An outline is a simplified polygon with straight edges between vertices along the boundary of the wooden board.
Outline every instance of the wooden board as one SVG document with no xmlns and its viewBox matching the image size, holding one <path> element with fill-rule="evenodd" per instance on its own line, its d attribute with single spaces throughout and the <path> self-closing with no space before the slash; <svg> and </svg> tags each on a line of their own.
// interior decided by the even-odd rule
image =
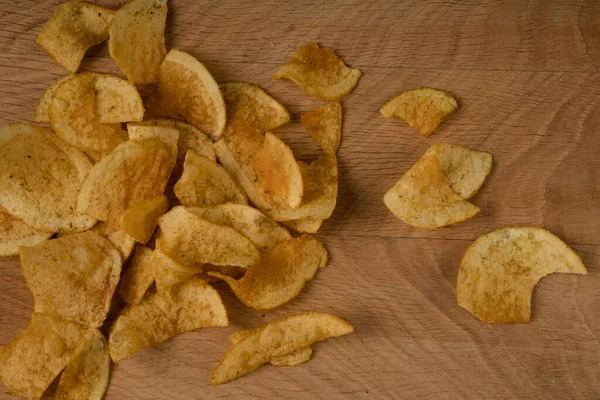
<svg viewBox="0 0 600 400">
<path fill-rule="evenodd" d="M 358 67 L 365 73 L 356 89 L 344 99 L 344 130 L 340 154 L 340 192 L 337 210 L 318 233 L 331 253 L 331 261 L 292 303 L 271 312 L 256 313 L 240 305 L 227 288 L 221 287 L 232 321 L 231 326 L 188 333 L 137 354 L 114 368 L 106 399 L 286 398 L 583 399 L 600 398 L 600 199 L 600 74 L 600 3 L 594 0 L 484 1 L 295 1 L 233 2 L 171 0 L 166 37 L 168 46 L 186 50 L 204 62 L 219 81 L 248 81 L 258 84 L 288 107 L 293 122 L 276 131 L 303 159 L 315 156 L 317 149 L 299 123 L 300 114 L 321 105 L 290 82 L 270 80 L 273 74 L 302 44 L 313 41 L 334 48 L 350 67 Z M 550 229 L 580 253 L 589 271 L 589 276 L 554 275 L 543 279 L 534 291 L 532 322 L 518 327 L 485 325 L 455 304 L 455 282 L 458 265 L 467 246 L 479 235 L 505 225 L 537 225 Z M 494 153 L 494 170 L 473 202 L 483 209 L 478 216 L 454 227 L 436 231 L 415 230 L 392 217 L 381 201 L 383 194 L 435 141 L 445 141 Z M 292 313 L 307 310 L 329 311 L 346 319 L 356 327 L 355 335 L 316 344 L 313 360 L 295 368 L 264 367 L 236 381 L 214 388 L 208 386 L 209 373 L 229 346 L 227 335 Z M 36 35 L 58 1 L 0 0 L 0 123 L 31 121 L 38 97 L 48 85 L 64 74 L 35 44 Z M 385 120 L 378 108 L 399 91 L 420 86 L 440 87 L 456 95 L 461 108 L 428 141 L 397 120 Z M 33 304 L 16 259 L 0 261 L 0 347 L 27 326 Z M 120 73 L 102 45 L 90 51 L 82 66 L 87 70 Z M 105 1 L 99 4 L 116 7 L 119 2 Z M 10 398 L 2 387 L 0 398 Z"/>
</svg>

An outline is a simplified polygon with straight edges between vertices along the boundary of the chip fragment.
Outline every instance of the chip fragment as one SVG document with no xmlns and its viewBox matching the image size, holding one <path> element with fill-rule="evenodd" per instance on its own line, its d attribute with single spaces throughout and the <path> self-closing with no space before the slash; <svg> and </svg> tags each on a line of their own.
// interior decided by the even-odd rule
<svg viewBox="0 0 600 400">
<path fill-rule="evenodd" d="M 203 272 L 204 266 L 199 264 L 194 263 L 183 265 L 174 260 L 159 249 L 155 249 L 151 261 L 154 267 L 154 274 L 157 291 L 160 293 L 166 293 L 168 296 L 171 287 L 184 282 L 196 275 L 198 275 Z M 195 281 L 200 281 L 200 277 L 198 276 Z M 208 279 L 201 279 L 207 283 Z"/>
<path fill-rule="evenodd" d="M 427 138 L 438 128 L 443 119 L 457 108 L 457 102 L 449 93 L 437 89 L 425 88 L 418 88 L 403 92 L 390 100 L 382 107 L 380 111 L 385 118 L 389 118 L 393 116 L 397 116 L 406 122 L 413 128 L 419 131 L 423 137 Z"/>
<path fill-rule="evenodd" d="M 121 254 L 123 260 L 127 260 L 133 249 L 136 243 L 135 239 L 123 232 L 109 225 L 104 222 L 99 222 L 90 229 L 97 233 L 106 238 L 118 249 Z"/>
<path fill-rule="evenodd" d="M 166 55 L 164 40 L 164 33 L 168 8 L 166 0 L 131 0 L 120 8 L 115 15 L 109 30 L 109 39 L 108 48 L 110 56 L 114 59 L 132 84 L 138 85 L 158 83 L 160 66 Z"/>
<path fill-rule="evenodd" d="M 50 122 L 48 111 L 51 103 L 53 95 L 56 89 L 64 82 L 72 78 L 74 75 L 70 74 L 61 78 L 54 83 L 45 90 L 40 99 L 36 108 L 35 113 L 35 120 L 38 122 Z"/>
<path fill-rule="evenodd" d="M 19 255 L 19 246 L 34 246 L 50 238 L 54 232 L 44 232 L 31 227 L 22 221 L 14 217 L 10 214 L 0 205 L 0 257 L 9 257 Z"/>
<path fill-rule="evenodd" d="M 121 216 L 119 222 L 119 227 L 121 231 L 134 238 L 142 244 L 146 244 L 153 234 L 155 229 L 158 224 L 158 219 L 168 210 L 169 202 L 165 195 L 161 195 L 139 202 L 126 209 Z"/>
<path fill-rule="evenodd" d="M 40 398 L 48 387 L 60 373 L 69 362 L 80 341 L 84 336 L 86 331 L 84 327 L 49 315 L 33 313 L 29 327 L 22 332 L 10 343 L 0 350 L 0 379 L 10 393 L 31 399 Z"/>
<path fill-rule="evenodd" d="M 273 366 L 295 366 L 301 364 L 310 360 L 313 352 L 311 347 L 309 346 L 291 353 L 283 356 L 275 357 L 269 361 Z M 229 336 L 230 341 L 233 346 L 249 334 L 260 328 L 252 328 L 239 331 L 235 332 Z"/>
<path fill-rule="evenodd" d="M 491 323 L 526 323 L 530 321 L 532 291 L 539 280 L 550 273 L 570 273 L 586 275 L 587 271 L 580 257 L 560 239 L 545 229 L 534 227 L 507 227 L 501 228 L 481 236 L 468 248 L 461 262 L 457 279 L 457 300 L 459 305 L 484 322 Z"/>
<path fill-rule="evenodd" d="M 284 356 L 301 349 L 307 348 L 315 342 L 352 333 L 355 329 L 349 323 L 331 314 L 312 312 L 306 312 L 289 316 L 266 324 L 254 330 L 232 347 L 223 357 L 212 373 L 210 384 L 214 386 L 227 382 L 253 371 L 261 365 L 266 363 L 277 357 Z"/>
<path fill-rule="evenodd" d="M 313 278 L 319 268 L 326 267 L 328 255 L 326 249 L 315 237 L 304 235 L 298 238 L 293 238 L 281 243 L 271 251 L 263 254 L 260 263 L 249 268 L 244 277 L 238 280 L 215 272 L 208 272 L 209 275 L 223 279 L 231 288 L 238 299 L 247 306 L 259 310 L 270 310 L 287 303 L 298 295 L 306 283 Z"/>
<path fill-rule="evenodd" d="M 306 44 L 300 48 L 296 54 L 274 75 L 273 79 L 279 79 L 286 78 L 291 80 L 308 94 L 314 97 L 325 100 L 336 100 L 341 98 L 351 92 L 357 84 L 362 74 L 359 69 L 349 69 L 335 53 L 333 49 L 319 47 L 317 44 Z"/>
<path fill-rule="evenodd" d="M 336 154 L 341 140 L 342 120 L 342 107 L 340 101 L 335 101 L 327 104 L 316 110 L 306 113 L 301 116 L 301 122 L 304 128 L 309 131 L 324 151 L 328 154 Z"/>
<path fill-rule="evenodd" d="M 121 297 L 129 304 L 135 305 L 141 301 L 149 287 L 151 286 L 155 279 L 155 260 L 153 256 L 154 250 L 140 244 L 137 244 L 132 258 L 126 267 L 121 280 L 118 291 Z"/>
<path fill-rule="evenodd" d="M 283 221 L 282 224 L 283 224 L 292 230 L 296 232 L 303 233 L 316 233 L 320 228 L 324 220 L 320 219 L 308 218 L 303 218 L 295 220 Z"/>
<path fill-rule="evenodd" d="M 95 102 L 95 113 L 100 123 L 117 123 L 133 121 L 141 121 L 144 116 L 144 106 L 140 95 L 135 86 L 121 78 L 107 74 L 91 73 L 85 73 L 93 76 L 94 90 L 96 95 Z"/>
<path fill-rule="evenodd" d="M 205 327 L 220 327 L 227 326 L 229 322 L 227 312 L 217 291 L 209 285 L 200 280 L 191 279 L 173 287 L 168 294 L 153 293 L 144 298 L 139 304 L 132 306 L 127 306 L 112 326 L 109 337 L 109 352 L 113 362 L 117 363 L 142 349 L 164 341 L 179 334 Z"/>
<path fill-rule="evenodd" d="M 68 71 L 72 73 L 76 72 L 87 50 L 91 47 L 99 44 L 108 38 L 109 28 L 115 12 L 88 3 L 77 1 L 66 1 L 58 6 L 51 17 L 43 26 L 37 38 L 37 43 L 55 62 Z"/>
</svg>

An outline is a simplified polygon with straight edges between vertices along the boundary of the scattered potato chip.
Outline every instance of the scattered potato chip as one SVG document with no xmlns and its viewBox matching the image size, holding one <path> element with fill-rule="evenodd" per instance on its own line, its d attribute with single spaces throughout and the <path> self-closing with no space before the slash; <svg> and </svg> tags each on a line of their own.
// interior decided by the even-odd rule
<svg viewBox="0 0 600 400">
<path fill-rule="evenodd" d="M 306 283 L 314 277 L 318 268 L 325 267 L 328 257 L 326 248 L 312 236 L 304 235 L 298 238 L 293 238 L 281 243 L 270 252 L 263 254 L 261 262 L 249 268 L 244 277 L 238 280 L 211 271 L 208 274 L 222 279 L 227 282 L 238 299 L 247 306 L 259 310 L 269 310 L 280 306 L 290 301 L 298 295 Z"/>
<path fill-rule="evenodd" d="M 160 66 L 166 55 L 164 36 L 168 8 L 166 0 L 131 0 L 120 8 L 116 13 L 110 27 L 108 49 L 111 56 L 118 64 L 122 71 L 127 75 L 129 82 L 137 85 L 158 83 Z"/>
<path fill-rule="evenodd" d="M 211 375 L 211 385 L 215 386 L 229 381 L 251 372 L 260 366 L 277 357 L 283 356 L 308 347 L 314 343 L 332 337 L 337 337 L 351 333 L 355 330 L 349 323 L 331 314 L 312 312 L 306 312 L 289 316 L 266 324 L 250 333 L 231 348 L 224 356 Z"/>
<path fill-rule="evenodd" d="M 189 280 L 190 278 L 203 272 L 203 265 L 202 267 L 196 264 L 188 265 L 182 265 L 158 249 L 154 249 L 152 261 L 155 267 L 155 276 L 156 286 L 159 293 L 169 293 L 171 287 Z M 201 277 L 197 276 L 195 280 L 199 281 Z M 208 282 L 207 278 L 202 280 Z"/>
<path fill-rule="evenodd" d="M 94 83 L 94 91 L 96 95 L 95 102 L 95 113 L 100 123 L 117 123 L 133 121 L 141 121 L 144 116 L 144 106 L 140 95 L 135 86 L 121 78 L 106 74 L 93 73 Z"/>
<path fill-rule="evenodd" d="M 174 161 L 172 154 L 167 145 L 159 139 L 152 138 L 137 142 L 127 141 L 119 145 L 97 163 L 90 171 L 82 185 L 77 202 L 77 210 L 88 215 L 117 226 L 120 216 L 130 207 L 145 200 L 161 195 L 167 183 Z"/>
<path fill-rule="evenodd" d="M 169 205 L 168 199 L 163 194 L 155 197 L 145 200 L 135 204 L 124 211 L 120 218 L 120 230 L 134 238 L 139 242 L 143 244 L 148 242 L 158 224 L 158 220 L 163 214 L 167 212 Z"/>
<path fill-rule="evenodd" d="M 72 73 L 76 72 L 87 50 L 91 47 L 99 44 L 108 38 L 109 28 L 115 12 L 88 3 L 76 1 L 66 1 L 58 6 L 51 17 L 43 26 L 37 38 L 37 43 L 55 62 L 68 71 Z"/>
<path fill-rule="evenodd" d="M 110 371 L 110 360 L 106 340 L 100 331 L 94 329 L 88 331 L 85 336 L 80 342 L 71 359 L 67 365 L 60 379 L 55 397 L 56 400 L 102 400 L 108 386 Z"/>
<path fill-rule="evenodd" d="M 200 280 L 191 279 L 173 287 L 168 295 L 157 293 L 147 296 L 138 304 L 134 306 L 127 306 L 112 326 L 109 337 L 109 352 L 113 362 L 118 362 L 145 348 L 164 341 L 179 334 L 205 327 L 220 327 L 227 326 L 229 322 L 227 312 L 217 291 L 209 285 Z"/>
<path fill-rule="evenodd" d="M 178 150 L 179 132 L 176 128 L 160 126 L 142 125 L 138 123 L 127 124 L 128 135 L 130 140 L 138 142 L 145 139 L 153 138 L 157 138 L 165 143 L 169 148 L 173 154 L 173 158 L 177 158 Z"/>
<path fill-rule="evenodd" d="M 56 89 L 64 82 L 72 78 L 74 75 L 70 74 L 61 78 L 46 89 L 42 95 L 39 101 L 35 111 L 35 120 L 38 122 L 50 122 L 48 111 L 51 103 L 53 95 Z"/>
<path fill-rule="evenodd" d="M 532 291 L 539 280 L 550 273 L 570 273 L 586 275 L 587 271 L 580 257 L 560 239 L 545 229 L 534 227 L 505 227 L 481 236 L 468 248 L 461 262 L 457 279 L 457 296 L 458 304 L 483 321 L 489 323 L 527 323 L 530 319 Z"/>
<path fill-rule="evenodd" d="M 85 326 L 100 327 L 107 315 L 111 300 L 120 278 L 122 260 L 119 251 L 105 238 L 93 231 L 89 231 L 47 241 L 33 247 L 24 247 L 20 249 L 21 264 L 28 287 L 34 295 L 34 312 L 51 314 Z"/>
<path fill-rule="evenodd" d="M 225 128 L 226 118 L 226 109 L 222 94 L 218 85 L 206 67 L 189 54 L 173 49 L 167 55 L 160 67 L 160 79 L 157 91 L 149 102 L 149 108 L 154 114 L 182 120 L 193 125 L 199 129 L 215 138 L 219 137 Z"/>
<path fill-rule="evenodd" d="M 218 265 L 229 265 L 246 267 L 258 263 L 260 259 L 260 254 L 251 241 L 233 229 L 226 226 L 214 224 L 188 211 L 183 206 L 177 206 L 172 209 L 159 220 L 159 230 L 156 240 L 156 247 L 181 265 L 188 266 L 207 263 Z"/>
<path fill-rule="evenodd" d="M 183 171 L 181 177 L 174 186 L 174 193 L 182 204 L 187 207 L 198 206 L 209 206 L 227 203 L 247 204 L 246 196 L 226 170 L 214 161 L 206 157 L 198 155 L 191 149 L 186 156 Z"/>
<path fill-rule="evenodd" d="M 106 238 L 118 249 L 121 254 L 123 260 L 127 260 L 133 249 L 136 243 L 135 239 L 123 232 L 119 230 L 112 227 L 104 222 L 99 222 L 90 229 L 97 233 Z"/>
<path fill-rule="evenodd" d="M 440 90 L 428 88 L 418 88 L 403 92 L 390 100 L 382 107 L 380 111 L 385 118 L 389 118 L 393 116 L 397 116 L 406 122 L 413 128 L 419 131 L 423 137 L 427 138 L 436 130 L 444 118 L 456 109 L 458 105 L 455 99 L 448 93 Z"/>
<path fill-rule="evenodd" d="M 313 352 L 311 347 L 309 346 L 286 355 L 275 357 L 269 361 L 273 366 L 295 366 L 303 363 L 310 360 Z M 261 328 L 252 328 L 244 330 L 235 332 L 229 336 L 230 341 L 233 346 L 249 334 Z"/>
<path fill-rule="evenodd" d="M 295 220 L 285 221 L 281 222 L 283 224 L 292 230 L 296 232 L 303 233 L 316 233 L 320 228 L 323 222 L 323 219 L 305 218 Z"/>
<path fill-rule="evenodd" d="M 75 323 L 65 321 L 49 315 L 33 313 L 29 327 L 22 332 L 9 344 L 0 350 L 0 379 L 10 393 L 31 399 L 40 398 L 48 387 L 60 373 L 69 362 L 81 339 L 85 334 L 85 328 Z"/>
<path fill-rule="evenodd" d="M 236 230 L 250 240 L 259 251 L 266 251 L 274 249 L 278 244 L 291 238 L 289 231 L 271 219 L 255 208 L 246 205 L 234 204 L 224 204 L 218 206 L 198 208 L 196 207 L 188 208 L 187 211 L 199 216 L 208 221 L 214 224 L 227 226 Z"/>
<path fill-rule="evenodd" d="M 301 115 L 301 122 L 304 128 L 308 130 L 326 153 L 336 155 L 341 140 L 342 120 L 342 107 L 340 101 L 335 101 L 327 104 L 314 111 Z"/>
<path fill-rule="evenodd" d="M 153 255 L 153 250 L 140 244 L 136 244 L 133 256 L 125 270 L 118 289 L 120 296 L 129 304 L 135 305 L 139 303 L 144 296 L 146 292 L 155 280 L 155 261 Z"/>
<path fill-rule="evenodd" d="M 80 186 L 92 165 L 84 154 L 60 140 L 50 130 L 27 124 L 11 124 L 0 129 L 0 206 L 4 207 L 11 215 L 38 230 L 50 232 L 76 232 L 88 229 L 94 225 L 95 220 L 74 211 L 76 201 Z"/>
<path fill-rule="evenodd" d="M 229 277 L 234 279 L 238 279 L 242 278 L 245 274 L 249 268 L 244 267 L 234 266 L 223 266 L 208 264 L 204 264 L 202 267 L 202 273 L 198 276 L 203 279 L 208 283 L 221 281 L 221 279 L 210 275 L 207 273 L 212 272 Z"/>
<path fill-rule="evenodd" d="M 31 227 L 22 221 L 14 217 L 10 214 L 0 205 L 0 257 L 9 257 L 19 255 L 19 246 L 34 246 L 50 238 L 54 232 L 44 232 Z"/>
<path fill-rule="evenodd" d="M 226 135 L 235 135 L 236 129 L 255 129 L 262 133 L 272 130 L 288 122 L 290 118 L 289 114 L 283 106 L 257 86 L 248 83 L 240 82 L 224 83 L 220 86 L 226 106 L 227 116 Z"/>
<path fill-rule="evenodd" d="M 273 80 L 286 78 L 291 80 L 308 94 L 314 97 L 325 100 L 336 100 L 341 98 L 351 92 L 357 84 L 362 74 L 359 69 L 349 69 L 335 53 L 333 49 L 319 47 L 317 44 L 306 44 L 300 48 L 296 54 L 274 75 Z"/>
</svg>

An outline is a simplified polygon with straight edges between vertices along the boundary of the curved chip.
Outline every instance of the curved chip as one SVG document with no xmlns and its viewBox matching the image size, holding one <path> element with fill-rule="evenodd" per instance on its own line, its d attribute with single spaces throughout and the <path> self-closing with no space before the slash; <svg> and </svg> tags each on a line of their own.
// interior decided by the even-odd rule
<svg viewBox="0 0 600 400">
<path fill-rule="evenodd" d="M 296 232 L 303 233 L 316 233 L 320 228 L 324 220 L 320 219 L 308 218 L 303 218 L 295 220 L 283 221 L 282 224 L 283 224 L 292 230 Z"/>
<path fill-rule="evenodd" d="M 121 254 L 123 260 L 127 260 L 133 249 L 136 243 L 135 239 L 123 232 L 109 225 L 104 222 L 99 222 L 90 229 L 97 233 L 106 238 L 118 249 Z"/>
<path fill-rule="evenodd" d="M 80 325 L 48 315 L 33 313 L 29 327 L 19 334 L 12 342 L 0 349 L 0 379 L 10 393 L 30 399 L 39 399 L 69 362 L 79 343 L 86 333 L 86 329 Z"/>
<path fill-rule="evenodd" d="M 258 210 L 250 206 L 237 204 L 224 204 L 219 206 L 201 208 L 197 207 L 187 208 L 189 212 L 199 216 L 208 221 L 215 224 L 231 227 L 249 239 L 260 252 L 274 249 L 278 244 L 291 238 L 289 231 L 268 217 Z"/>
<path fill-rule="evenodd" d="M 118 77 L 106 74 L 93 73 L 94 91 L 96 96 L 95 101 L 95 113 L 100 123 L 117 123 L 133 121 L 141 121 L 144 116 L 144 106 L 140 95 L 135 86 L 128 82 Z"/>
<path fill-rule="evenodd" d="M 91 47 L 99 44 L 108 38 L 109 28 L 115 12 L 88 3 L 77 1 L 66 1 L 58 6 L 51 17 L 43 26 L 37 38 L 37 43 L 55 62 L 68 71 L 72 73 L 76 72 L 87 50 Z"/>
<path fill-rule="evenodd" d="M 456 101 L 449 93 L 437 89 L 425 88 L 418 88 L 403 92 L 390 100 L 380 109 L 382 115 L 386 118 L 397 116 L 406 122 L 413 128 L 419 131 L 423 137 L 427 138 L 436 130 L 444 118 L 456 109 L 458 105 Z"/>
<path fill-rule="evenodd" d="M 505 227 L 481 236 L 468 248 L 461 262 L 457 279 L 457 300 L 459 305 L 481 320 L 488 323 L 527 323 L 530 319 L 532 291 L 539 280 L 550 273 L 570 273 L 586 275 L 587 271 L 580 257 L 560 239 L 548 231 L 537 227 Z"/>
<path fill-rule="evenodd" d="M 331 314 L 312 312 L 306 312 L 293 315 L 271 322 L 256 329 L 234 345 L 224 356 L 212 373 L 210 384 L 215 386 L 229 381 L 251 372 L 276 357 L 283 356 L 308 347 L 314 343 L 332 337 L 337 337 L 351 333 L 355 330 L 349 323 Z"/>
<path fill-rule="evenodd" d="M 160 139 L 152 138 L 137 142 L 127 141 L 119 145 L 93 166 L 82 185 L 77 202 L 77 210 L 81 212 L 117 226 L 120 216 L 129 208 L 145 200 L 161 195 L 167 183 L 174 161 L 171 151 Z"/>
<path fill-rule="evenodd" d="M 100 331 L 94 329 L 87 332 L 85 336 L 80 342 L 71 359 L 67 365 L 59 381 L 55 397 L 56 400 L 102 400 L 108 386 L 110 371 L 110 359 L 106 340 Z"/>
<path fill-rule="evenodd" d="M 141 301 L 149 287 L 151 286 L 155 279 L 155 261 L 153 256 L 154 250 L 140 244 L 137 244 L 132 258 L 126 267 L 121 280 L 118 291 L 122 298 L 129 304 L 135 305 Z"/>
<path fill-rule="evenodd" d="M 31 227 L 22 221 L 14 217 L 10 214 L 0 205 L 0 257 L 9 257 L 19 255 L 19 246 L 35 246 L 50 238 L 54 232 L 44 232 Z"/>
<path fill-rule="evenodd" d="M 306 44 L 300 48 L 296 54 L 274 75 L 273 80 L 286 78 L 291 80 L 308 94 L 314 97 L 325 100 L 336 100 L 341 98 L 351 92 L 357 84 L 362 74 L 359 69 L 349 69 L 335 53 L 333 49 L 319 47 L 317 44 Z"/>
<path fill-rule="evenodd" d="M 54 83 L 45 90 L 40 99 L 36 108 L 35 113 L 35 120 L 38 122 L 50 122 L 48 111 L 51 103 L 53 95 L 55 91 L 61 84 L 71 78 L 75 75 L 70 74 L 61 78 Z"/>
<path fill-rule="evenodd" d="M 263 254 L 261 262 L 249 268 L 243 278 L 236 280 L 224 275 L 214 272 L 208 272 L 208 274 L 222 279 L 227 282 L 238 299 L 247 306 L 259 310 L 270 310 L 287 303 L 298 295 L 306 283 L 314 277 L 318 268 L 326 267 L 328 257 L 327 250 L 318 240 L 311 236 L 304 235 L 298 238 L 293 238 L 281 243 L 270 252 Z"/>
<path fill-rule="evenodd" d="M 206 327 L 223 327 L 229 324 L 227 312 L 217 291 L 209 285 L 200 280 L 192 279 L 173 287 L 168 295 L 156 293 L 146 297 L 138 304 L 134 306 L 127 306 L 112 326 L 109 337 L 109 352 L 112 359 L 115 363 L 129 357 L 136 352 L 142 349 L 164 341 L 179 334 Z"/>
<path fill-rule="evenodd" d="M 145 200 L 135 204 L 124 211 L 120 218 L 119 223 L 120 230 L 125 233 L 134 238 L 139 242 L 143 244 L 147 243 L 152 236 L 158 224 L 158 220 L 162 215 L 168 211 L 169 202 L 165 195 L 160 195 L 155 197 Z"/>
<path fill-rule="evenodd" d="M 232 82 L 230 83 L 225 83 L 220 86 L 226 106 L 227 116 L 226 134 L 230 135 L 234 135 L 237 129 L 254 129 L 262 133 L 272 130 L 288 122 L 290 118 L 289 114 L 286 109 L 282 105 L 256 85 L 243 82 Z"/>
<path fill-rule="evenodd" d="M 310 360 L 313 352 L 311 346 L 298 350 L 286 355 L 275 357 L 269 361 L 273 366 L 295 366 L 301 364 Z M 235 332 L 229 336 L 230 341 L 232 345 L 234 345 L 251 333 L 260 328 L 253 328 Z"/>
<path fill-rule="evenodd" d="M 156 239 L 156 248 L 164 253 L 180 264 L 187 266 L 206 263 L 218 265 L 229 265 L 246 267 L 256 264 L 260 259 L 260 254 L 251 241 L 233 229 L 226 226 L 214 224 L 188 211 L 183 206 L 176 206 L 160 218 L 159 225 L 160 229 Z"/>
<path fill-rule="evenodd" d="M 155 249 L 153 253 L 152 263 L 154 264 L 154 273 L 157 289 L 159 293 L 168 293 L 171 287 L 180 283 L 187 281 L 195 275 L 202 273 L 203 268 L 196 264 L 188 265 L 183 265 L 174 260 L 159 249 Z M 200 281 L 199 276 L 195 280 Z M 201 279 L 206 282 L 207 282 L 207 279 Z"/>
<path fill-rule="evenodd" d="M 227 203 L 247 204 L 246 196 L 226 170 L 220 165 L 206 157 L 197 155 L 194 151 L 190 150 L 186 156 L 183 171 L 181 177 L 174 186 L 174 193 L 182 204 L 187 207 L 198 206 L 209 206 Z"/>
<path fill-rule="evenodd" d="M 159 72 L 160 66 L 166 55 L 164 40 L 164 32 L 166 24 L 167 10 L 167 0 L 131 0 L 120 8 L 116 13 L 110 26 L 108 48 L 110 56 L 116 61 L 123 72 L 127 75 L 129 82 L 136 85 L 157 83 L 159 79 Z"/>
<path fill-rule="evenodd" d="M 226 109 L 222 94 L 217 83 L 203 64 L 187 53 L 173 49 L 167 55 L 160 67 L 160 79 L 157 91 L 149 102 L 149 107 L 153 114 L 182 120 L 193 125 L 202 131 L 216 138 L 222 134 L 226 123 Z"/>
<path fill-rule="evenodd" d="M 92 227 L 96 223 L 94 219 L 74 211 L 79 189 L 92 164 L 84 154 L 60 140 L 50 130 L 27 124 L 12 124 L 0 129 L 0 206 L 4 207 L 10 214 L 34 228 L 43 231 L 65 233 L 83 231 Z"/>
<path fill-rule="evenodd" d="M 308 130 L 326 153 L 336 155 L 341 140 L 342 120 L 342 107 L 340 101 L 333 101 L 311 112 L 301 115 L 301 122 L 304 128 Z"/>
<path fill-rule="evenodd" d="M 28 287 L 34 295 L 34 312 L 51 314 L 82 325 L 96 328 L 101 326 L 108 312 L 114 292 L 120 279 L 122 259 L 119 252 L 107 239 L 92 231 L 88 231 L 47 241 L 35 247 L 24 247 L 20 249 L 21 264 Z"/>
</svg>

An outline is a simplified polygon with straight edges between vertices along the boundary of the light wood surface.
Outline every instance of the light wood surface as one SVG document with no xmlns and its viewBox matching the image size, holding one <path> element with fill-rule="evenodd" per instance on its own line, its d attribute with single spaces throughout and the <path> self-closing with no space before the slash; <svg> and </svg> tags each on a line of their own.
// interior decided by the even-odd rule
<svg viewBox="0 0 600 400">
<path fill-rule="evenodd" d="M 299 124 L 299 115 L 324 103 L 307 96 L 290 81 L 270 81 L 273 74 L 303 43 L 316 42 L 335 49 L 349 66 L 360 68 L 364 74 L 357 88 L 343 99 L 344 129 L 340 153 L 340 192 L 336 211 L 318 234 L 330 251 L 331 261 L 293 302 L 275 311 L 260 313 L 241 306 L 226 287 L 219 286 L 231 315 L 231 326 L 188 333 L 135 355 L 114 368 L 106 399 L 151 399 L 270 398 L 585 399 L 600 398 L 600 227 L 600 74 L 600 2 L 593 0 L 433 1 L 171 1 L 166 36 L 168 46 L 188 51 L 206 64 L 218 81 L 246 81 L 258 84 L 289 108 L 293 122 L 275 131 L 305 160 L 315 155 L 318 148 Z M 588 268 L 589 276 L 555 275 L 543 279 L 534 290 L 532 322 L 521 326 L 485 325 L 455 304 L 455 282 L 458 265 L 467 246 L 479 235 L 505 225 L 536 225 L 550 229 L 576 250 Z M 477 217 L 456 226 L 435 231 L 413 229 L 394 218 L 382 204 L 382 195 L 435 141 L 445 141 L 493 153 L 494 170 L 473 202 L 483 209 Z M 348 320 L 357 330 L 353 335 L 316 344 L 313 360 L 295 368 L 264 367 L 236 381 L 214 388 L 208 386 L 209 373 L 229 346 L 227 335 L 298 311 L 328 311 Z M 64 74 L 34 43 L 42 23 L 49 17 L 58 1 L 0 0 L 0 124 L 32 120 L 37 99 L 47 86 Z M 378 109 L 390 97 L 403 90 L 420 86 L 438 87 L 453 93 L 461 108 L 429 139 L 424 139 L 398 120 L 385 120 Z M 33 304 L 16 259 L 0 261 L 0 346 L 5 345 L 27 325 Z M 82 67 L 87 70 L 120 73 L 103 46 L 91 50 Z M 116 8 L 120 2 L 105 1 L 97 3 Z M 0 398 L 10 398 L 4 388 L 0 388 Z"/>
</svg>

